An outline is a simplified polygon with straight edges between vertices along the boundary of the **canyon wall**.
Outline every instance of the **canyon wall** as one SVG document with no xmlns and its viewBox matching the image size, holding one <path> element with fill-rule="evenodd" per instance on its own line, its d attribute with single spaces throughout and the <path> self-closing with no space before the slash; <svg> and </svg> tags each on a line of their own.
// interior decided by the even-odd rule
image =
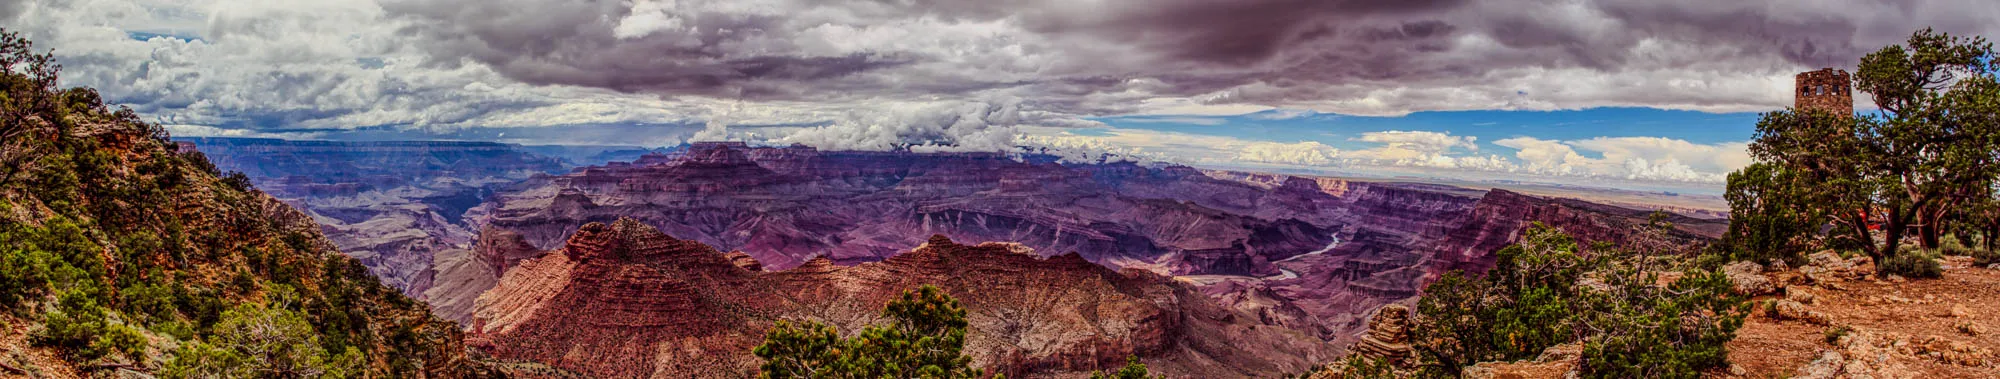
<svg viewBox="0 0 2000 379">
<path fill-rule="evenodd" d="M 1238 356 L 1232 345 L 1278 342 L 1298 352 L 1345 345 L 1360 335 L 1366 314 L 1382 305 L 1411 302 L 1427 282 L 1450 270 L 1482 271 L 1494 264 L 1492 253 L 1537 221 L 1561 228 L 1586 241 L 1627 242 L 1650 212 L 1578 201 L 1426 184 L 1199 170 L 1172 165 L 1062 164 L 1048 159 L 977 153 L 831 152 L 804 147 L 752 147 L 737 143 L 701 143 L 646 153 L 634 161 L 560 170 L 554 161 L 490 144 L 295 146 L 253 141 L 195 141 L 227 169 L 242 170 L 313 214 L 334 241 L 389 283 L 428 301 L 437 315 L 464 323 L 497 356 L 544 362 L 596 375 L 622 376 L 688 372 L 739 373 L 755 364 L 744 355 L 774 319 L 810 318 L 857 331 L 892 293 L 923 283 L 944 284 L 971 307 L 997 307 L 977 342 L 981 364 L 1025 373 L 1070 372 L 1140 354 L 1150 363 L 1182 372 L 1229 376 L 1271 372 L 1304 360 Z M 1722 232 L 1720 221 L 1676 217 L 1672 240 L 1697 244 Z M 941 259 L 933 235 L 956 241 L 988 241 L 961 260 Z M 1129 304 L 1080 316 L 1074 305 Z M 346 154 L 399 154 L 339 164 Z M 1020 329 L 1030 313 L 1040 322 L 1063 327 Z M 1123 334 L 1076 337 L 1076 330 Z M 1016 272 L 986 263 L 1034 267 Z M 1156 288 L 1134 293 L 1134 280 Z"/>
<path fill-rule="evenodd" d="M 1155 372 L 1197 377 L 1273 376 L 1307 369 L 1311 363 L 1333 357 L 1333 346 L 1317 338 L 1270 326 L 1222 307 L 1183 284 L 1139 269 L 1116 272 L 1072 254 L 1042 257 L 1019 245 L 1005 243 L 961 244 L 933 235 L 917 247 L 876 262 L 841 267 L 822 257 L 783 271 L 746 270 L 740 259 L 695 241 L 676 239 L 633 219 L 583 225 L 559 250 L 525 262 L 506 273 L 499 285 L 479 298 L 469 344 L 498 358 L 537 361 L 596 377 L 669 377 L 750 375 L 759 361 L 748 353 L 776 320 L 809 320 L 828 323 L 850 334 L 879 321 L 882 307 L 903 292 L 927 284 L 938 285 L 968 308 L 968 351 L 977 366 L 1014 377 L 1062 375 L 1120 366 L 1126 357 L 1137 355 L 1156 362 Z"/>
</svg>

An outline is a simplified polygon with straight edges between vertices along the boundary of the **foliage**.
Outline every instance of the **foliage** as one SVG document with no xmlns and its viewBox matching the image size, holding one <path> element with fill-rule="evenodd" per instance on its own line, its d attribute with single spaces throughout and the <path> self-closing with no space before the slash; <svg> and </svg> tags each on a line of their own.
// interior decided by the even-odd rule
<svg viewBox="0 0 2000 379">
<path fill-rule="evenodd" d="M 1524 233 L 1520 243 L 1500 249 L 1498 264 L 1483 277 L 1469 277 L 1458 271 L 1448 273 L 1425 289 L 1416 309 L 1419 326 L 1412 328 L 1412 341 L 1431 341 L 1415 345 L 1426 376 L 1449 376 L 1476 362 L 1531 358 L 1550 346 L 1578 339 L 1583 328 L 1570 315 L 1587 310 L 1576 282 L 1587 273 L 1601 268 L 1607 261 L 1578 255 L 1576 242 L 1560 230 L 1537 223 Z"/>
<path fill-rule="evenodd" d="M 1115 371 L 1107 372 L 1093 372 L 1090 379 L 1150 379 L 1155 377 L 1150 374 L 1146 364 L 1141 363 L 1136 356 L 1128 356 L 1127 365 Z"/>
<path fill-rule="evenodd" d="M 1878 272 L 1886 275 L 1890 274 L 1902 276 L 1908 278 L 1937 278 L 1942 276 L 1942 268 L 1938 260 L 1929 253 L 1921 251 L 1910 251 L 1884 260 L 1877 264 Z"/>
<path fill-rule="evenodd" d="M 1979 267 L 1983 267 L 1995 264 L 2000 264 L 2000 251 L 1988 249 L 1980 249 L 1978 250 L 1973 250 L 1970 255 L 1974 258 L 1973 264 Z"/>
<path fill-rule="evenodd" d="M 92 297 L 82 292 L 68 291 L 63 294 L 57 304 L 57 310 L 44 316 L 44 327 L 34 340 L 38 344 L 65 348 L 85 360 L 93 360 L 115 354 L 122 354 L 126 356 L 136 356 L 144 352 L 147 346 L 147 340 L 131 327 L 113 321 L 104 309 L 95 302 Z"/>
<path fill-rule="evenodd" d="M 10 184 L 18 178 L 17 174 L 33 167 L 29 164 L 37 158 L 45 139 L 37 138 L 37 134 L 44 133 L 51 123 L 44 116 L 54 114 L 59 105 L 55 94 L 59 68 L 51 54 L 35 52 L 31 41 L 21 37 L 15 32 L 0 30 L 0 74 L 0 94 L 6 101 L 0 101 L 0 185 Z"/>
<path fill-rule="evenodd" d="M 970 368 L 970 357 L 961 354 L 965 338 L 965 310 L 952 298 L 936 287 L 926 285 L 915 291 L 906 291 L 900 299 L 892 301 L 884 308 L 883 316 L 892 322 L 888 325 L 870 326 L 852 338 L 842 339 L 831 326 L 815 322 L 796 323 L 781 321 L 767 333 L 766 341 L 753 349 L 753 354 L 765 360 L 759 377 L 772 378 L 871 378 L 886 377 L 909 378 L 982 378 L 983 372 Z"/>
<path fill-rule="evenodd" d="M 1733 286 L 1725 274 L 1719 271 L 1688 270 L 1682 273 L 1682 277 L 1664 288 L 1650 284 L 1659 279 L 1652 272 L 1638 269 L 1620 269 L 1608 278 L 1613 293 L 1608 300 L 1612 311 L 1593 314 L 1594 319 L 1588 323 L 1603 329 L 1595 337 L 1585 341 L 1582 357 L 1582 371 L 1592 377 L 1697 378 L 1703 369 L 1727 366 L 1726 343 L 1732 339 L 1751 308 L 1742 297 L 1732 292 Z"/>
<path fill-rule="evenodd" d="M 322 348 L 318 334 L 300 313 L 293 311 L 256 305 L 240 305 L 226 312 L 216 327 L 216 333 L 206 340 L 183 345 L 164 369 L 164 376 L 171 378 L 210 377 L 336 378 L 357 376 L 362 357 L 358 349 L 350 347 L 336 354 Z"/>
<path fill-rule="evenodd" d="M 1818 209 L 1805 203 L 1810 196 L 1796 192 L 1810 187 L 1799 182 L 1803 178 L 1796 172 L 1770 163 L 1755 163 L 1729 175 L 1724 197 L 1730 203 L 1731 215 L 1725 245 L 1733 249 L 1737 259 L 1769 263 L 1774 260 L 1784 260 L 1795 265 L 1803 261 L 1802 251 L 1807 251 L 1802 240 L 1814 232 L 1814 220 L 1821 218 L 1814 213 Z"/>
<path fill-rule="evenodd" d="M 1661 287 L 1657 272 L 1670 269 L 1671 260 L 1652 254 L 1641 254 L 1601 246 L 1582 252 L 1573 239 L 1559 230 L 1538 224 L 1525 231 L 1520 243 L 1501 249 L 1499 264 L 1480 278 L 1453 271 L 1427 287 L 1418 304 L 1412 335 L 1419 362 L 1418 375 L 1426 377 L 1449 377 L 1475 362 L 1528 359 L 1555 345 L 1574 342 L 1584 343 L 1583 372 L 1592 377 L 1690 377 L 1701 370 L 1726 364 L 1723 344 L 1732 338 L 1750 308 L 1742 297 L 1733 294 L 1727 276 L 1715 268 L 1683 267 L 1681 278 Z"/>
<path fill-rule="evenodd" d="M 1770 166 L 1754 165 L 1732 176 L 1732 187 L 1766 189 L 1739 192 L 1754 199 L 1732 199 L 1732 213 L 1752 229 L 1789 219 L 1788 215 L 1765 208 L 1765 204 L 1787 204 L 1805 209 L 1807 219 L 1795 221 L 1800 229 L 1834 225 L 1828 248 L 1859 247 L 1880 263 L 1896 256 L 1904 238 L 1914 235 L 1925 249 L 1937 249 L 1945 232 L 1970 228 L 1953 224 L 1975 223 L 1984 216 L 1989 231 L 2000 232 L 2000 222 L 1990 213 L 1973 217 L 1994 199 L 1995 176 L 2000 170 L 2000 82 L 1995 81 L 1992 45 L 1980 37 L 1965 38 L 1925 29 L 1912 34 L 1904 45 L 1890 45 L 1861 58 L 1854 87 L 1871 95 L 1881 111 L 1859 117 L 1787 110 L 1764 114 L 1757 127 L 1757 137 L 1749 148 L 1757 160 Z M 1749 256 L 1767 253 L 1776 239 L 1755 239 L 1743 242 Z M 1873 229 L 1879 227 L 1882 238 L 1876 238 Z M 1765 237 L 1782 237 L 1784 233 L 1773 233 Z M 1779 232 L 1793 229 L 1778 225 Z"/>
<path fill-rule="evenodd" d="M 0 223 L 0 303 L 1 311 L 14 311 L 16 307 L 25 304 L 24 300 L 37 299 L 55 284 L 64 284 L 79 291 L 95 294 L 100 291 L 95 284 L 88 280 L 102 275 L 104 268 L 95 253 L 102 249 L 90 239 L 83 228 L 66 218 L 56 218 L 45 222 L 40 227 L 9 223 Z"/>
</svg>

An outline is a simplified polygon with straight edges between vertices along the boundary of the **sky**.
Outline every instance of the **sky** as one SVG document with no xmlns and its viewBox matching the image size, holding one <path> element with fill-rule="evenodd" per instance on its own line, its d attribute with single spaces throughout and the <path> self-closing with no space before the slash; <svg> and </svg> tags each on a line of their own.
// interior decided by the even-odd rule
<svg viewBox="0 0 2000 379">
<path fill-rule="evenodd" d="M 1123 159 L 1276 171 L 1493 180 L 1718 191 L 1728 172 L 1746 165 L 1757 114 L 1791 105 L 1792 74 L 1821 67 L 1851 68 L 1859 57 L 1928 26 L 1953 34 L 2000 36 L 2000 2 L 1982 0 L 980 0 L 0 0 L 0 25 L 55 51 L 67 85 L 97 87 L 108 101 L 129 106 L 180 136 L 250 136 L 307 139 L 469 139 L 531 144 L 673 145 L 688 140 L 735 140 L 836 149 L 942 151 L 1040 151 L 1080 160 Z"/>
</svg>

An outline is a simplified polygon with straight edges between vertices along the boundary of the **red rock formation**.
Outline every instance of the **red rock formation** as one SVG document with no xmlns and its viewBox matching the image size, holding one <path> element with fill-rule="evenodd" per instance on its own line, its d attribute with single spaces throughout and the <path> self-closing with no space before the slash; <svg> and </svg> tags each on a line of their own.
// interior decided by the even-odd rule
<svg viewBox="0 0 2000 379">
<path fill-rule="evenodd" d="M 536 361 L 598 377 L 678 377 L 735 375 L 753 372 L 757 360 L 747 353 L 777 319 L 801 319 L 826 322 L 851 333 L 877 320 L 881 307 L 902 292 L 928 283 L 940 286 L 967 306 L 971 325 L 967 349 L 977 365 L 1017 377 L 1092 370 L 1120 365 L 1128 354 L 1144 357 L 1160 371 L 1195 376 L 1266 376 L 1305 370 L 1309 363 L 1330 357 L 1330 343 L 1260 324 L 1248 315 L 1221 308 L 1191 288 L 1143 271 L 1114 272 L 1069 253 L 1044 259 L 1015 244 L 962 245 L 936 235 L 915 249 L 879 262 L 840 268 L 824 258 L 810 260 L 788 271 L 762 272 L 743 268 L 740 260 L 697 242 L 675 239 L 631 218 L 610 224 L 594 223 L 580 228 L 561 252 L 530 260 L 507 273 L 499 285 L 480 298 L 470 343 L 500 358 Z"/>
<path fill-rule="evenodd" d="M 1415 296 L 1425 283 L 1451 268 L 1481 271 L 1492 264 L 1491 251 L 1512 242 L 1532 221 L 1550 222 L 1589 240 L 1619 241 L 1645 212 L 1566 200 L 1552 200 L 1498 191 L 1489 194 L 1448 186 L 1200 171 L 1184 167 L 1143 167 L 1128 163 L 1065 165 L 1035 159 L 1016 160 L 993 154 L 919 154 L 903 152 L 824 152 L 805 147 L 751 148 L 735 144 L 701 144 L 663 163 L 592 168 L 568 175 L 531 179 L 469 213 L 469 221 L 521 233 L 531 245 L 554 249 L 569 239 L 575 225 L 630 217 L 679 237 L 743 253 L 761 269 L 785 270 L 806 265 L 852 265 L 883 260 L 935 233 L 963 240 L 1010 241 L 1043 255 L 1073 251 L 1092 263 L 1182 276 L 1230 309 L 1344 344 L 1352 341 L 1371 309 Z M 1716 223 L 1677 219 L 1694 230 Z"/>
</svg>

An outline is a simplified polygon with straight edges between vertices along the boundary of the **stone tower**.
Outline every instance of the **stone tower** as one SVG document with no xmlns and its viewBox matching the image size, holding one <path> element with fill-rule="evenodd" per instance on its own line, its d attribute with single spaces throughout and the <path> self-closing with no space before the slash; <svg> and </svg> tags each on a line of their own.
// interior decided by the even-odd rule
<svg viewBox="0 0 2000 379">
<path fill-rule="evenodd" d="M 1818 110 L 1842 116 L 1853 116 L 1853 97 L 1849 72 L 1829 68 L 1824 68 L 1819 70 L 1804 72 L 1796 75 L 1796 99 L 1794 108 L 1799 111 Z"/>
</svg>

